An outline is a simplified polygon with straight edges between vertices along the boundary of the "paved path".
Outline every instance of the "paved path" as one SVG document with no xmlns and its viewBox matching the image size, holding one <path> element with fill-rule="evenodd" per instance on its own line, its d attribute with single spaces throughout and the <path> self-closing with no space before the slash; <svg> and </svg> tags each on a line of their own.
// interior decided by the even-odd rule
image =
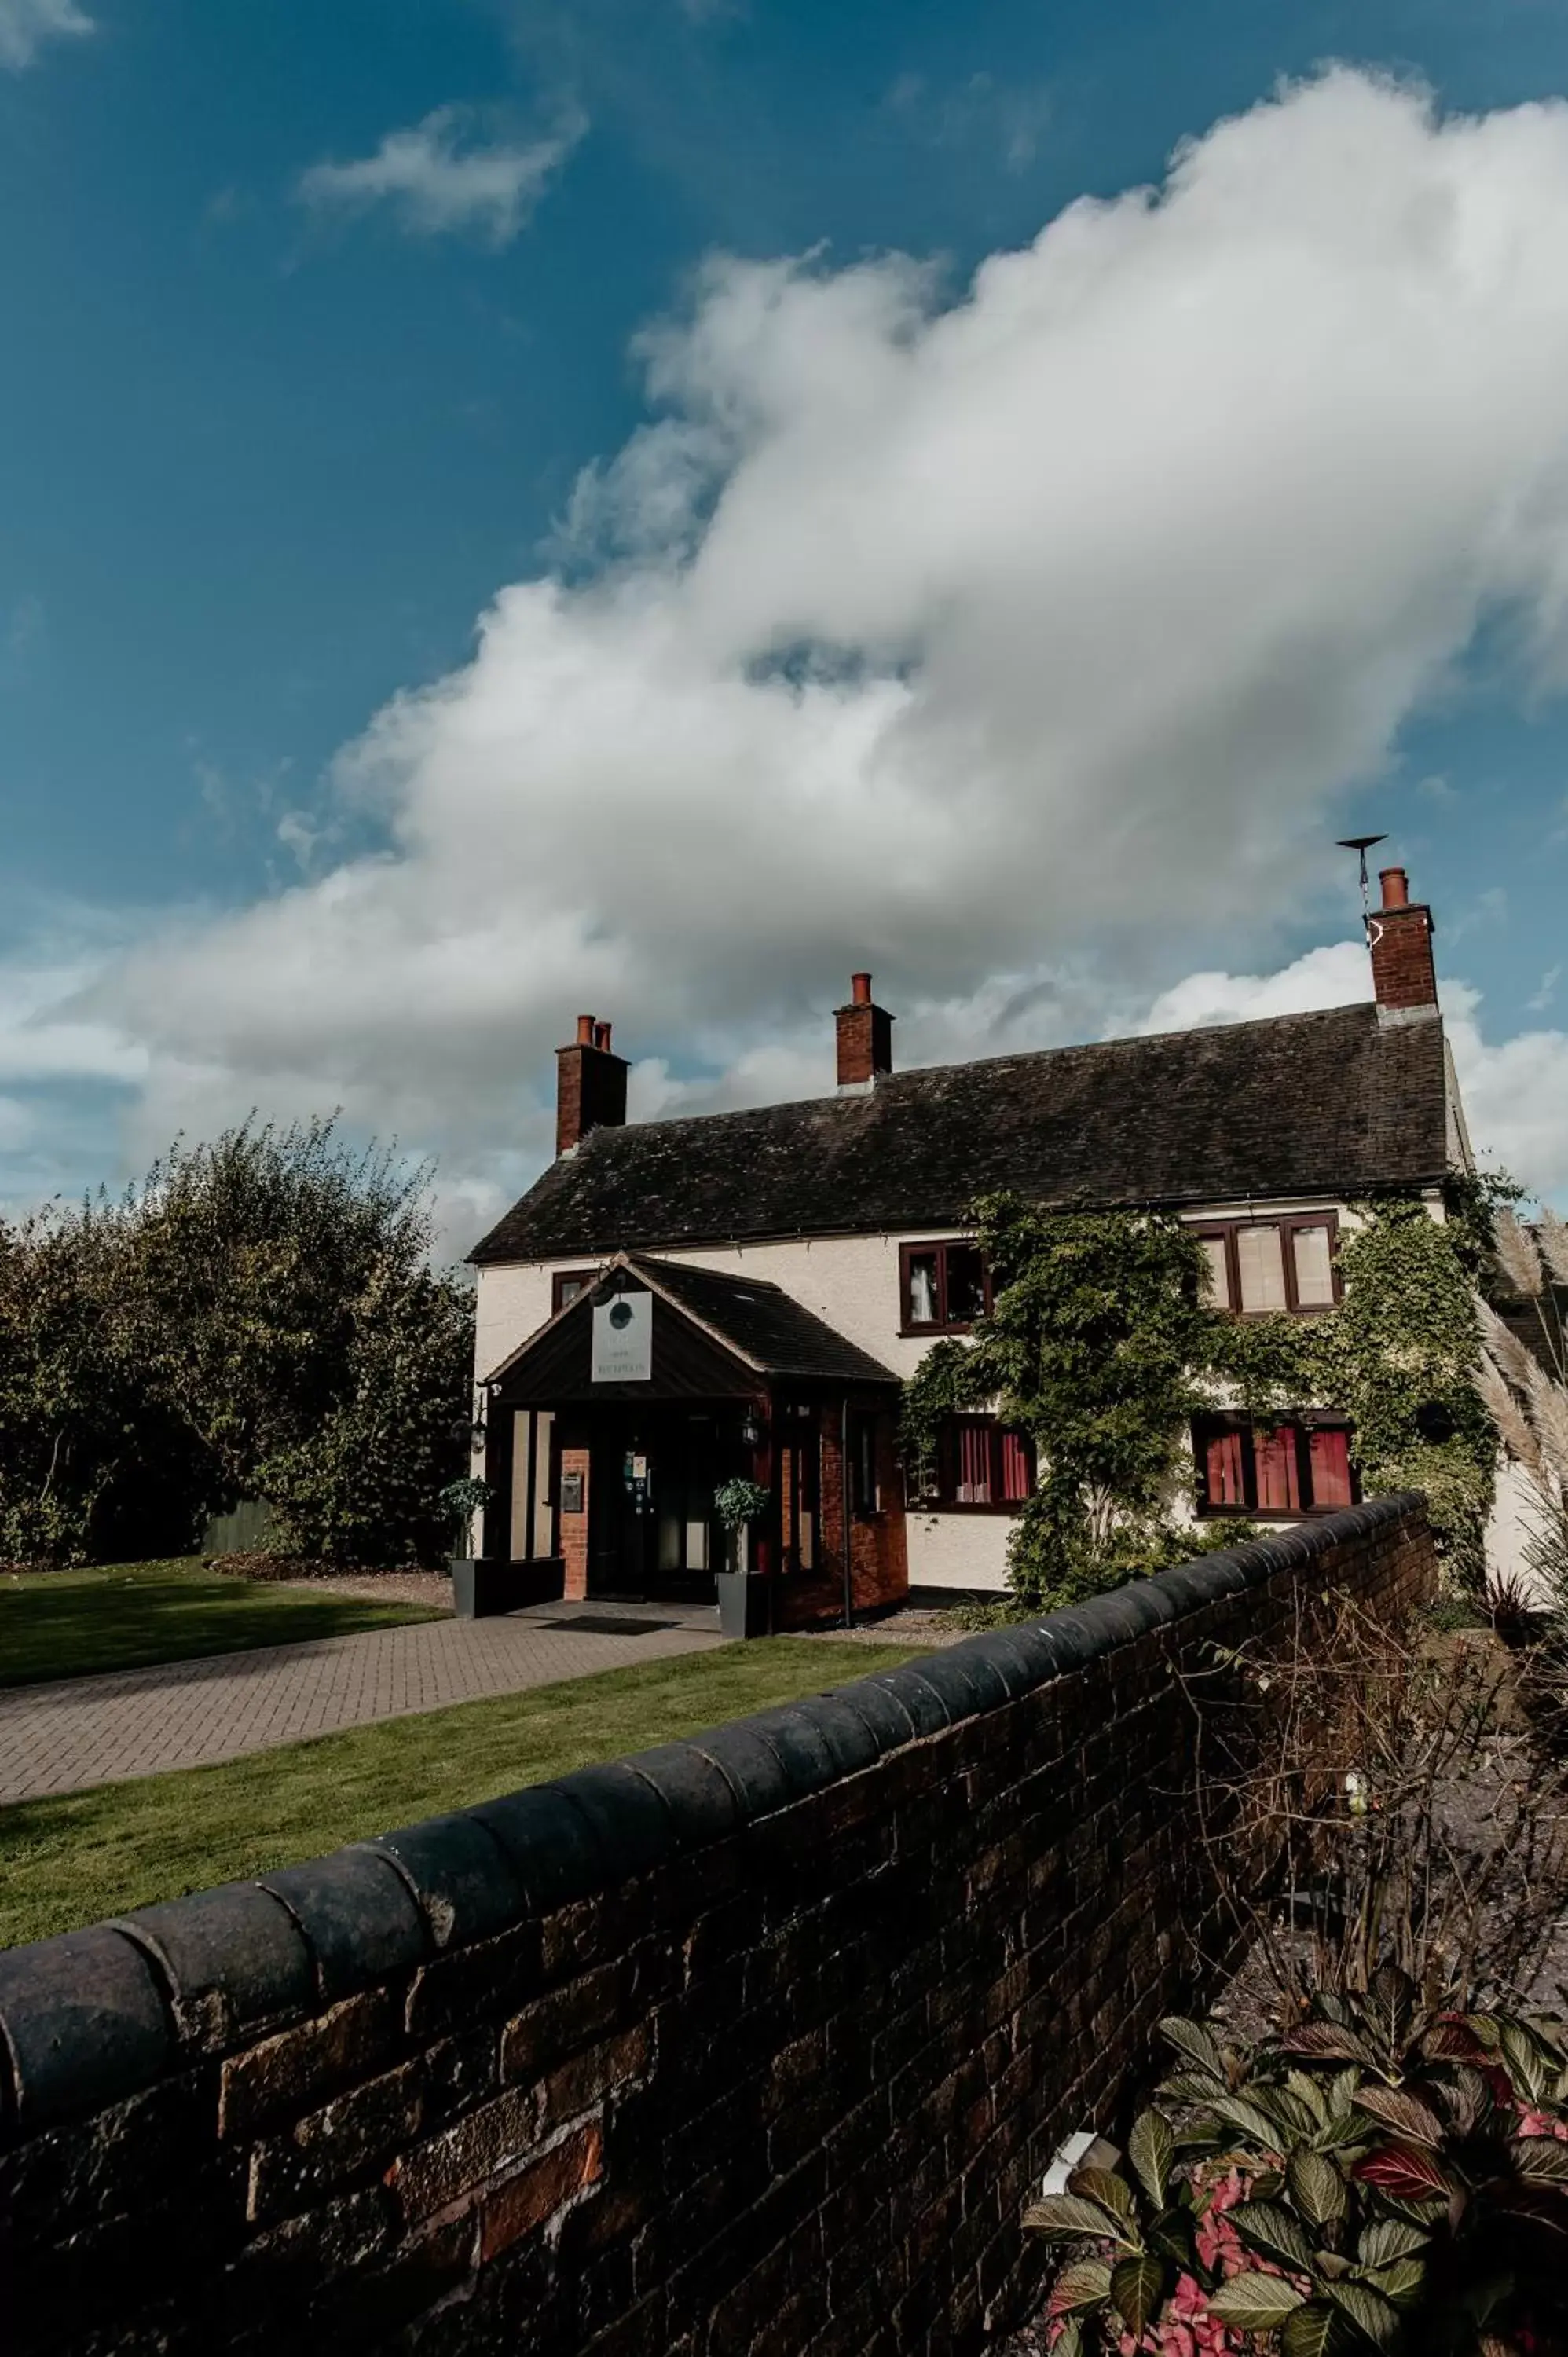
<svg viewBox="0 0 1568 2357">
<path fill-rule="evenodd" d="M 722 1642 L 712 1612 L 642 1610 L 623 1616 L 606 1607 L 559 1605 L 479 1621 L 445 1620 L 0 1692 L 0 1803 L 228 1759 L 365 1723 L 713 1648 Z"/>
</svg>

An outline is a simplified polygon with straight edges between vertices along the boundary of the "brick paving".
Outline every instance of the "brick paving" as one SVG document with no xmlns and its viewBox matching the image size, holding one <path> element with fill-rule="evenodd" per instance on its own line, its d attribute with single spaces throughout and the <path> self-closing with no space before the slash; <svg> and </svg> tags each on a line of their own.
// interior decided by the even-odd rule
<svg viewBox="0 0 1568 2357">
<path fill-rule="evenodd" d="M 556 1605 L 478 1621 L 445 1620 L 0 1692 L 0 1803 L 233 1758 L 354 1726 L 713 1648 L 722 1642 L 713 1611 L 639 1607 L 622 1617 L 611 1607 Z"/>
</svg>

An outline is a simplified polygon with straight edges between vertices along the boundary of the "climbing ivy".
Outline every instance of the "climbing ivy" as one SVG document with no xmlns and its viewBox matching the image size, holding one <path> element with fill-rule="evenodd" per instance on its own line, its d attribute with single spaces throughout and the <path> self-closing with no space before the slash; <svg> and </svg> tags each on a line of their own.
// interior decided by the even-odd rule
<svg viewBox="0 0 1568 2357">
<path fill-rule="evenodd" d="M 1205 1360 L 1209 1315 L 1202 1305 L 1205 1257 L 1193 1233 L 1173 1216 L 1155 1212 L 1041 1211 L 1012 1195 L 994 1195 L 976 1205 L 978 1233 L 993 1275 L 993 1305 L 968 1343 L 939 1343 L 906 1386 L 902 1442 L 915 1495 L 927 1492 L 938 1426 L 948 1414 L 990 1406 L 1033 1438 L 1038 1467 L 1036 1491 L 1015 1519 L 1009 1546 L 1009 1578 L 1017 1596 L 1036 1608 L 1062 1603 L 1114 1583 L 1145 1563 L 1164 1521 L 1163 1501 L 1176 1474 L 1189 1417 L 1202 1399 L 1194 1379 Z"/>
<path fill-rule="evenodd" d="M 1254 1415 L 1314 1405 L 1339 1409 L 1352 1421 L 1354 1460 L 1367 1495 L 1411 1486 L 1424 1490 L 1449 1587 L 1476 1590 L 1484 1581 L 1484 1532 L 1492 1500 L 1496 1441 L 1471 1380 L 1478 1348 L 1471 1292 L 1478 1233 L 1490 1232 L 1465 1204 L 1441 1223 L 1420 1200 L 1397 1196 L 1356 1206 L 1359 1225 L 1341 1235 L 1338 1258 L 1344 1297 L 1339 1308 L 1313 1318 L 1215 1318 L 1210 1371 L 1240 1405 Z"/>
<path fill-rule="evenodd" d="M 1409 1486 L 1424 1490 L 1450 1587 L 1477 1588 L 1483 1579 L 1483 1534 L 1491 1500 L 1496 1442 L 1470 1383 L 1477 1348 L 1470 1286 L 1486 1253 L 1492 1209 L 1511 1184 L 1456 1175 L 1440 1223 L 1420 1199 L 1398 1197 L 1363 1204 L 1339 1243 L 1343 1304 L 1316 1317 L 1234 1318 L 1207 1306 L 1203 1249 L 1188 1228 L 1167 1213 L 1037 1210 L 1009 1195 L 990 1196 L 975 1207 L 976 1227 L 993 1275 L 993 1305 L 968 1341 L 938 1343 L 905 1387 L 903 1448 L 914 1497 L 929 1493 L 938 1427 L 948 1415 L 989 1408 L 1032 1437 L 1039 1467 L 1036 1491 L 1015 1518 L 1009 1544 L 1009 1581 L 1017 1598 L 1034 1610 L 1058 1606 L 1236 1535 L 1235 1523 L 1177 1524 L 1170 1508 L 1188 1476 L 1186 1449 L 1192 1413 L 1205 1405 L 1235 1405 L 1256 1416 L 1314 1406 L 1340 1409 L 1353 1421 L 1355 1460 L 1367 1494 Z"/>
</svg>

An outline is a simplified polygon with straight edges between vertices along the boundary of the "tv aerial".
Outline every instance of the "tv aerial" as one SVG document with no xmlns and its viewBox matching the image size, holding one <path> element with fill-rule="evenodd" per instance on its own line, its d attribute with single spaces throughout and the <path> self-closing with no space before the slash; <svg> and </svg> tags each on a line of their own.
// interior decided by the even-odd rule
<svg viewBox="0 0 1568 2357">
<path fill-rule="evenodd" d="M 1373 834 L 1356 837 L 1337 839 L 1338 847 L 1353 850 L 1359 854 L 1359 883 L 1364 920 L 1369 917 L 1369 887 L 1367 856 L 1368 850 L 1388 839 L 1386 834 Z"/>
</svg>

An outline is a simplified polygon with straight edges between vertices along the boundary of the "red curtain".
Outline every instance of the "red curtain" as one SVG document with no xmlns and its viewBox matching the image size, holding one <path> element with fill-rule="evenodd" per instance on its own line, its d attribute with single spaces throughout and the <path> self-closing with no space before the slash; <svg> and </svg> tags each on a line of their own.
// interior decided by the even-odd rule
<svg viewBox="0 0 1568 2357">
<path fill-rule="evenodd" d="M 1255 1427 L 1254 1434 L 1258 1511 L 1265 1512 L 1300 1512 L 1301 1502 L 1295 1433 L 1287 1426 L 1271 1432 Z"/>
<path fill-rule="evenodd" d="M 1000 1435 L 1001 1453 L 1002 1498 L 1006 1502 L 1021 1502 L 1030 1495 L 1032 1487 L 1028 1448 L 1025 1437 L 1016 1431 L 1004 1429 Z"/>
<path fill-rule="evenodd" d="M 959 1426 L 959 1502 L 989 1503 L 991 1500 L 990 1427 L 985 1424 L 965 1421 Z"/>
<path fill-rule="evenodd" d="M 1228 1507 L 1241 1508 L 1245 1507 L 1242 1446 L 1240 1431 L 1231 1430 L 1215 1434 L 1208 1441 L 1206 1454 L 1206 1480 L 1208 1502 L 1211 1508 Z"/>
<path fill-rule="evenodd" d="M 1343 1430 L 1314 1430 L 1309 1436 L 1309 1457 L 1314 1506 L 1319 1509 L 1344 1507 L 1353 1502 L 1348 1451 L 1348 1434 Z"/>
</svg>

